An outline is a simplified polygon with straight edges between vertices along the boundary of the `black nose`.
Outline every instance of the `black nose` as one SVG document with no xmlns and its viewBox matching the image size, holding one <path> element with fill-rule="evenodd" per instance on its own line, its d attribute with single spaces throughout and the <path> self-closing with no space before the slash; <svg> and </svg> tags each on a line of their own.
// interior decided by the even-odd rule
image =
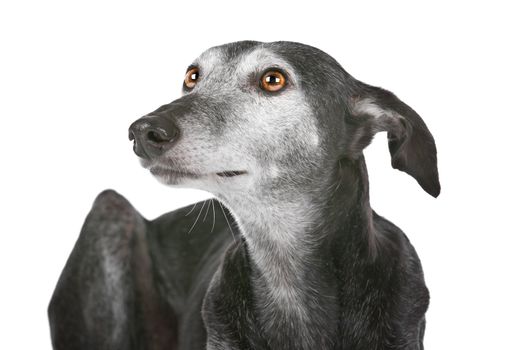
<svg viewBox="0 0 525 350">
<path fill-rule="evenodd" d="M 129 129 L 129 139 L 134 141 L 133 151 L 141 158 L 151 159 L 159 156 L 172 146 L 179 139 L 180 133 L 174 122 L 165 117 L 149 115 L 139 119 L 132 124 Z"/>
</svg>

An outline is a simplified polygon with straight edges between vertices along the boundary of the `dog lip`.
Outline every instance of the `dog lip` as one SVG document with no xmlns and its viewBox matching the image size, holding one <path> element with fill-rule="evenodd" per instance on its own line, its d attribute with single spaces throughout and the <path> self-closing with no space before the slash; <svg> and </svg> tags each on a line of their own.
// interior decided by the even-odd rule
<svg viewBox="0 0 525 350">
<path fill-rule="evenodd" d="M 156 176 L 172 176 L 181 177 L 198 178 L 204 176 L 204 175 L 184 170 L 179 170 L 157 165 L 158 166 L 153 166 L 149 168 L 151 173 Z M 247 174 L 247 171 L 241 170 L 230 170 L 226 171 L 223 171 L 215 173 L 217 176 L 224 177 L 233 177 L 242 175 Z"/>
<path fill-rule="evenodd" d="M 247 171 L 242 170 L 238 171 L 234 171 L 230 170 L 231 171 L 223 171 L 215 174 L 221 177 L 232 177 L 247 174 Z"/>
<path fill-rule="evenodd" d="M 156 176 L 170 176 L 185 177 L 196 178 L 201 177 L 201 175 L 196 173 L 186 171 L 182 170 L 176 170 L 163 167 L 159 166 L 154 166 L 149 169 L 152 174 Z"/>
</svg>

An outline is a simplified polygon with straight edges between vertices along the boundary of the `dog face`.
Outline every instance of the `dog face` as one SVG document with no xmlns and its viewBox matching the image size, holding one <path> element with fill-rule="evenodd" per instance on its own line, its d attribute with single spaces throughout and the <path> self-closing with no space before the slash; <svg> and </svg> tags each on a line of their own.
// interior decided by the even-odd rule
<svg viewBox="0 0 525 350">
<path fill-rule="evenodd" d="M 141 158 L 141 163 L 163 183 L 206 190 L 219 196 L 233 192 L 260 195 L 290 194 L 299 187 L 304 191 L 322 190 L 334 180 L 339 160 L 344 157 L 357 158 L 376 132 L 388 130 L 393 166 L 412 174 L 428 192 L 436 196 L 439 192 L 434 141 L 418 115 L 388 91 L 372 87 L 355 80 L 331 57 L 318 49 L 297 43 L 283 42 L 268 43 L 248 42 L 237 42 L 209 49 L 191 64 L 184 80 L 182 97 L 138 120 L 130 126 L 130 139 L 134 140 L 134 150 Z"/>
</svg>

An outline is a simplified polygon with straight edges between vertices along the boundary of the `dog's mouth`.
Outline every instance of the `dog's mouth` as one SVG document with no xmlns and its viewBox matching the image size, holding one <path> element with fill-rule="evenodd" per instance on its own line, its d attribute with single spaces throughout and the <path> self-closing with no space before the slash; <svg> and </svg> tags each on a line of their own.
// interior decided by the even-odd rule
<svg viewBox="0 0 525 350">
<path fill-rule="evenodd" d="M 201 174 L 188 171 L 184 170 L 177 170 L 160 166 L 154 166 L 149 169 L 151 173 L 155 176 L 167 177 L 188 178 L 192 178 L 194 179 L 203 177 L 210 174 Z M 226 170 L 228 171 L 223 171 L 211 174 L 224 178 L 229 178 L 233 177 L 247 174 L 247 171 L 241 170 Z"/>
<path fill-rule="evenodd" d="M 234 171 L 225 171 L 217 173 L 216 174 L 217 176 L 224 177 L 232 177 L 247 174 L 247 172 L 243 170 L 238 170 Z"/>
<path fill-rule="evenodd" d="M 165 177 L 172 177 L 183 178 L 181 177 L 190 178 L 198 178 L 202 176 L 202 175 L 195 173 L 187 171 L 177 170 L 172 169 L 158 166 L 154 166 L 149 169 L 152 175 L 156 176 Z"/>
</svg>

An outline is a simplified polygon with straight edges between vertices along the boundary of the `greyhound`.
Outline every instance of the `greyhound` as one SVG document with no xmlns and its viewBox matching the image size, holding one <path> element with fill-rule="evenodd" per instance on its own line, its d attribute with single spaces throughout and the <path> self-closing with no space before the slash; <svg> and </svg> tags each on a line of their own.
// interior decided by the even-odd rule
<svg viewBox="0 0 525 350">
<path fill-rule="evenodd" d="M 389 91 L 360 82 L 348 74 L 332 57 L 318 49 L 298 43 L 242 41 L 214 47 L 204 52 L 189 66 L 183 84 L 183 96 L 132 123 L 128 134 L 142 165 L 161 182 L 173 187 L 187 187 L 206 190 L 218 198 L 165 215 L 151 222 L 142 218 L 123 197 L 109 190 L 100 195 L 86 221 L 77 244 L 58 283 L 49 308 L 54 348 L 160 349 L 422 349 L 429 296 L 419 258 L 404 232 L 370 208 L 367 173 L 363 151 L 377 132 L 387 131 L 392 166 L 411 175 L 427 193 L 437 198 L 440 192 L 435 141 L 419 115 Z"/>
</svg>

